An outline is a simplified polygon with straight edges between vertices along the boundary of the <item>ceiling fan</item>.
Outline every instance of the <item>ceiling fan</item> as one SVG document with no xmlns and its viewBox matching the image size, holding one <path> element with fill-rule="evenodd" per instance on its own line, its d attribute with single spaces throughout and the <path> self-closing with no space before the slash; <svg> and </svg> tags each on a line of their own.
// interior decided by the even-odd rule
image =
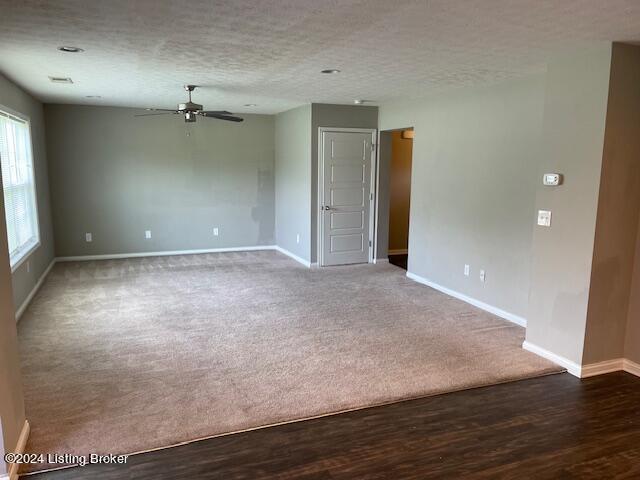
<svg viewBox="0 0 640 480">
<path fill-rule="evenodd" d="M 231 112 L 225 111 L 208 111 L 204 110 L 202 105 L 192 102 L 191 94 L 197 86 L 195 85 L 185 85 L 184 87 L 188 94 L 189 98 L 187 102 L 178 104 L 177 110 L 149 108 L 145 110 L 159 113 L 138 114 L 134 116 L 150 116 L 155 115 L 178 114 L 184 115 L 185 122 L 190 123 L 196 122 L 197 116 L 212 118 L 235 122 L 241 122 L 245 119 L 234 116 Z"/>
</svg>

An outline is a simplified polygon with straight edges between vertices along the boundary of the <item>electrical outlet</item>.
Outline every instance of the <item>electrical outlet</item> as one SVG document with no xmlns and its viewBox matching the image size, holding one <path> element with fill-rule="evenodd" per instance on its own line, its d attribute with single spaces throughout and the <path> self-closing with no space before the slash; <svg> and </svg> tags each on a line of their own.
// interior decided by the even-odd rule
<svg viewBox="0 0 640 480">
<path fill-rule="evenodd" d="M 149 230 L 145 230 L 145 238 L 147 239 L 151 239 L 152 237 L 151 231 Z"/>
<path fill-rule="evenodd" d="M 486 277 L 485 270 L 480 270 L 480 275 L 479 273 L 480 281 L 484 283 L 486 279 Z"/>
<path fill-rule="evenodd" d="M 300 242 L 300 236 L 299 232 L 296 236 L 296 243 L 299 244 Z"/>
<path fill-rule="evenodd" d="M 469 276 L 470 274 L 470 266 L 467 264 L 465 264 L 464 267 L 464 274 L 465 276 Z"/>
<path fill-rule="evenodd" d="M 538 212 L 538 216 L 537 223 L 539 226 L 550 227 L 551 225 L 551 219 L 552 213 L 551 211 L 543 210 L 539 210 Z"/>
<path fill-rule="evenodd" d="M 88 243 L 92 242 L 92 233 L 88 232 L 89 233 L 85 233 L 85 239 Z"/>
<path fill-rule="evenodd" d="M 218 227 L 214 227 L 213 230 L 213 234 L 214 236 L 218 236 L 219 235 L 219 231 Z"/>
</svg>

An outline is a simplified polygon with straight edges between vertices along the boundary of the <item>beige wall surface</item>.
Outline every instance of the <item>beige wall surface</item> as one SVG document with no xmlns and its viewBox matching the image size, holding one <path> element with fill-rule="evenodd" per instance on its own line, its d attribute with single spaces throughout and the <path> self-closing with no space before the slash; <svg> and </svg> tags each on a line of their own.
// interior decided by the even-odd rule
<svg viewBox="0 0 640 480">
<path fill-rule="evenodd" d="M 388 250 L 406 250 L 408 245 L 411 181 L 411 170 L 413 139 L 402 139 L 402 131 L 393 131 L 392 136 L 392 152 L 389 185 L 389 229 Z"/>
<path fill-rule="evenodd" d="M 531 286 L 526 337 L 527 341 L 580 365 L 582 359 L 595 230 L 608 94 L 611 53 L 611 44 L 602 44 L 583 51 L 569 53 L 550 62 L 548 66 L 544 107 L 544 124 L 543 149 L 535 163 L 534 176 L 537 189 L 535 209 L 552 210 L 552 224 L 550 228 L 536 226 L 533 236 Z M 556 172 L 564 174 L 564 184 L 558 187 L 546 187 L 542 185 L 542 175 L 547 172 Z M 535 222 L 535 210 L 530 220 Z"/>
<path fill-rule="evenodd" d="M 9 261 L 5 219 L 4 197 L 0 195 L 0 421 L 2 440 L 0 444 L 8 452 L 13 450 L 17 444 L 19 436 L 25 420 L 25 415 L 16 326 L 12 296 L 12 281 Z M 0 475 L 6 471 L 6 466 L 0 458 Z M 5 454 L 0 447 L 0 454 Z"/>
<path fill-rule="evenodd" d="M 32 142 L 37 196 L 40 237 L 41 246 L 31 254 L 28 262 L 22 263 L 13 273 L 13 297 L 15 308 L 18 309 L 32 290 L 40 277 L 54 258 L 54 239 L 51 214 L 47 159 L 45 139 L 45 127 L 43 105 L 0 74 L 0 104 L 29 118 L 31 123 Z"/>
<path fill-rule="evenodd" d="M 596 225 L 596 230 L 583 359 L 584 365 L 623 357 L 625 352 L 625 332 L 627 328 L 628 313 L 640 207 L 640 47 L 614 43 L 612 53 L 608 101 Z"/>
<path fill-rule="evenodd" d="M 66 256 L 129 253 L 272 245 L 274 241 L 274 117 L 269 115 L 245 115 L 243 124 L 201 118 L 194 124 L 187 124 L 177 115 L 133 117 L 142 111 L 126 108 L 59 105 L 46 105 L 46 113 L 49 166 L 57 256 Z M 85 242 L 85 231 L 94 234 L 92 243 Z M 144 230 L 152 230 L 152 239 L 145 239 Z M 219 236 L 213 236 L 213 227 L 219 228 Z"/>
<path fill-rule="evenodd" d="M 309 154 L 311 150 L 311 105 L 305 105 L 276 115 L 275 124 L 275 203 L 276 241 L 277 245 L 308 261 L 311 259 L 311 165 Z M 301 237 L 297 244 L 297 235 Z"/>
<path fill-rule="evenodd" d="M 626 332 L 624 350 L 624 357 L 636 363 L 640 363 L 640 227 L 636 236 L 635 257 L 634 255 L 632 281 L 630 291 L 629 305 Z"/>
<path fill-rule="evenodd" d="M 531 249 L 531 234 L 535 219 L 534 209 L 535 187 L 538 181 L 536 164 L 539 160 L 544 99 L 544 74 L 539 74 L 489 87 L 465 89 L 418 101 L 383 104 L 380 108 L 380 130 L 414 127 L 409 244 L 409 270 L 438 284 L 519 316 L 525 316 L 528 304 Z M 469 278 L 463 275 L 465 262 L 472 267 Z M 486 270 L 486 282 L 482 283 L 479 278 L 479 269 Z"/>
</svg>

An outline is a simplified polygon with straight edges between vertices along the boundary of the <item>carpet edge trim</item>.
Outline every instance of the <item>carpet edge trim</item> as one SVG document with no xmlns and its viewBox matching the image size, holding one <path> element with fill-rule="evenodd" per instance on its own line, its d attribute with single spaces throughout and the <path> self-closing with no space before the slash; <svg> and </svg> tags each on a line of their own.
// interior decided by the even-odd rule
<svg viewBox="0 0 640 480">
<path fill-rule="evenodd" d="M 134 456 L 178 447 L 191 444 L 197 442 L 265 429 L 275 427 L 319 419 L 354 412 L 393 405 L 404 402 L 419 400 L 471 390 L 497 386 L 515 382 L 531 380 L 559 374 L 567 373 L 567 369 L 561 368 L 556 371 L 550 371 L 533 373 L 519 378 L 501 380 L 491 383 L 474 385 L 441 392 L 437 392 L 398 399 L 385 402 L 362 406 L 300 418 L 278 422 L 200 437 L 170 444 L 165 446 L 158 447 L 127 453 L 121 453 L 117 455 Z M 32 475 L 54 471 L 77 467 L 78 465 L 74 464 L 22 473 L 20 475 L 25 477 Z"/>
</svg>

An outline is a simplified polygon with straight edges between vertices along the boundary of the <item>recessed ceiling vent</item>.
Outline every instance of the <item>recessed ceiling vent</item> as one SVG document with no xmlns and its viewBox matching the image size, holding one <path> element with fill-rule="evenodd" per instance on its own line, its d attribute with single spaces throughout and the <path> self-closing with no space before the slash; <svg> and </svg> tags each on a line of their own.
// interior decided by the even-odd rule
<svg viewBox="0 0 640 480">
<path fill-rule="evenodd" d="M 55 77 L 49 76 L 50 81 L 53 83 L 57 83 L 72 84 L 73 82 L 71 78 L 67 77 Z"/>
</svg>

